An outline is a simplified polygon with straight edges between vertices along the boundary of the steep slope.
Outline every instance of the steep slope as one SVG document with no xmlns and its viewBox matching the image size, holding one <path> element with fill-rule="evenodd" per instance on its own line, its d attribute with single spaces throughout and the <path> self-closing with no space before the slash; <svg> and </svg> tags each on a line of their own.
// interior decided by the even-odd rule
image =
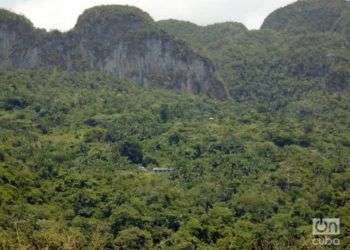
<svg viewBox="0 0 350 250">
<path fill-rule="evenodd" d="M 157 28 L 150 16 L 137 8 L 126 6 L 101 6 L 87 10 L 80 16 L 75 28 L 67 33 L 61 33 L 57 31 L 48 33 L 34 29 L 27 19 L 1 9 L 0 35 L 1 57 L 0 68 L 58 68 L 68 70 L 100 70 L 114 75 L 120 78 L 133 80 L 145 86 L 159 86 L 172 89 L 185 91 L 196 94 L 202 93 L 220 99 L 226 98 L 226 92 L 222 83 L 216 79 L 214 67 L 208 59 L 195 53 L 190 47 Z"/>
<path fill-rule="evenodd" d="M 36 35 L 34 31 L 34 28 L 31 22 L 23 16 L 17 15 L 6 10 L 0 9 L 0 68 L 8 68 L 14 65 L 25 66 L 29 64 L 27 61 L 31 59 L 25 54 L 27 50 L 35 45 Z"/>
<path fill-rule="evenodd" d="M 343 11 L 350 10 L 350 2 L 345 0 L 300 0 L 295 3 L 287 6 L 275 11 L 267 17 L 262 26 L 263 29 L 273 29 L 279 31 L 284 31 L 296 33 L 309 32 L 325 32 L 334 30 L 342 15 Z"/>
<path fill-rule="evenodd" d="M 274 12 L 267 18 L 261 30 L 248 31 L 243 29 L 239 29 L 239 24 L 235 25 L 237 32 L 231 27 L 228 32 L 224 32 L 226 24 L 218 24 L 203 32 L 204 28 L 186 22 L 166 21 L 160 23 L 163 29 L 185 40 L 214 62 L 220 76 L 228 88 L 230 95 L 233 99 L 260 105 L 267 106 L 271 109 L 279 109 L 294 100 L 301 100 L 309 93 L 322 89 L 326 91 L 343 91 L 349 89 L 350 83 L 350 47 L 347 40 L 349 16 L 346 10 L 347 3 L 340 1 L 301 1 Z M 324 14 L 324 10 L 337 13 L 336 18 L 332 19 L 330 14 Z M 309 32 L 292 31 L 293 27 L 297 29 L 304 29 Z M 321 22 L 316 18 L 323 15 Z"/>
</svg>

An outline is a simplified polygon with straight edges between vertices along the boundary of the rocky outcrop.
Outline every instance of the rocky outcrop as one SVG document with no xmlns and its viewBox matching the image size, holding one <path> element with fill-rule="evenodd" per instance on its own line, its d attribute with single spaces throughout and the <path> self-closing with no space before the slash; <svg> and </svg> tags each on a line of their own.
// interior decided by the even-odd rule
<svg viewBox="0 0 350 250">
<path fill-rule="evenodd" d="M 224 85 L 215 77 L 215 69 L 208 59 L 196 53 L 182 41 L 177 40 L 172 36 L 158 28 L 148 14 L 134 7 L 113 5 L 96 7 L 87 10 L 80 16 L 76 25 L 72 30 L 66 33 L 55 31 L 51 32 L 35 29 L 28 19 L 5 10 L 0 10 L 0 69 L 14 68 L 29 69 L 42 68 L 46 69 L 57 68 L 64 70 L 98 70 L 112 74 L 119 78 L 129 79 L 146 86 L 158 86 L 176 90 L 185 91 L 196 94 L 202 93 L 220 99 L 226 99 L 226 91 Z"/>
</svg>

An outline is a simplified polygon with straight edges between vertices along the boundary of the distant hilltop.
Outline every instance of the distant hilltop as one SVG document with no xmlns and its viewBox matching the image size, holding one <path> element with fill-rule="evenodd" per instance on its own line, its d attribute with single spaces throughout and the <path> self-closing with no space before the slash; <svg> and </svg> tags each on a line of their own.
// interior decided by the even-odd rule
<svg viewBox="0 0 350 250">
<path fill-rule="evenodd" d="M 3 9 L 0 10 L 0 69 L 48 69 L 55 68 L 72 71 L 80 71 L 99 70 L 113 75 L 119 78 L 131 80 L 145 86 L 157 86 L 173 90 L 184 91 L 195 94 L 205 94 L 218 99 L 225 99 L 227 95 L 226 90 L 222 82 L 217 79 L 214 67 L 210 60 L 203 56 L 198 54 L 184 42 L 176 39 L 158 27 L 150 15 L 135 7 L 115 5 L 107 5 L 90 8 L 80 16 L 76 25 L 71 31 L 64 33 L 57 31 L 48 32 L 34 28 L 30 20 L 24 17 Z"/>
<path fill-rule="evenodd" d="M 265 20 L 262 26 L 262 29 L 271 29 L 281 31 L 297 33 L 314 32 L 328 32 L 343 29 L 350 24 L 349 20 L 348 20 L 350 8 L 350 1 L 346 0 L 300 0 L 295 3 L 279 9 L 270 14 Z"/>
<path fill-rule="evenodd" d="M 0 69 L 57 69 L 71 71 L 101 71 L 122 79 L 130 80 L 144 86 L 158 87 L 195 94 L 203 94 L 221 100 L 229 99 L 244 100 L 262 95 L 275 95 L 269 90 L 281 82 L 281 76 L 295 79 L 325 77 L 327 81 L 326 85 L 345 85 L 348 67 L 345 50 L 350 46 L 350 2 L 343 0 L 299 0 L 273 12 L 266 18 L 260 30 L 248 30 L 243 24 L 230 22 L 201 26 L 188 22 L 173 20 L 166 20 L 155 22 L 149 14 L 135 7 L 115 5 L 98 6 L 86 10 L 79 18 L 74 28 L 67 32 L 54 31 L 50 32 L 35 28 L 29 19 L 6 10 L 0 10 Z M 267 84 L 265 88 L 253 86 L 257 83 Z"/>
</svg>

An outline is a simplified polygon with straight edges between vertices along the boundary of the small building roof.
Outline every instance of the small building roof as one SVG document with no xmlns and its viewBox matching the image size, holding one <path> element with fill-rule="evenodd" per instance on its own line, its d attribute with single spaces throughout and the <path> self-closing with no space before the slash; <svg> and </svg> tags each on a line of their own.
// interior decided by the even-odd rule
<svg viewBox="0 0 350 250">
<path fill-rule="evenodd" d="M 172 168 L 153 168 L 152 171 L 157 172 L 172 172 L 175 170 Z"/>
</svg>

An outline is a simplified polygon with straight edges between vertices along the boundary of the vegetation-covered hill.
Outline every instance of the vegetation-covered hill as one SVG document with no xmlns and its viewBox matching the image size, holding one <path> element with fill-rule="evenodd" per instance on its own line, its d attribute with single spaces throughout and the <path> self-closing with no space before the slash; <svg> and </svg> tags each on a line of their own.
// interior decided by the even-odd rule
<svg viewBox="0 0 350 250">
<path fill-rule="evenodd" d="M 194 48 L 198 51 L 205 55 L 208 53 L 206 49 L 211 46 L 211 44 L 219 40 L 222 41 L 230 41 L 235 36 L 240 33 L 248 31 L 246 27 L 243 24 L 231 22 L 221 23 L 205 26 L 199 26 L 190 22 L 174 20 L 163 20 L 157 22 L 157 25 L 164 30 L 182 40 L 184 40 L 190 44 Z"/>
<path fill-rule="evenodd" d="M 309 32 L 326 32 L 333 31 L 338 24 L 343 15 L 350 11 L 350 2 L 346 0 L 300 0 L 295 3 L 275 11 L 267 17 L 262 27 L 264 29 L 272 29 L 280 31 L 294 32 L 298 33 Z"/>
<path fill-rule="evenodd" d="M 350 46 L 348 40 L 346 10 L 344 1 L 300 1 L 273 13 L 268 17 L 261 30 L 247 31 L 241 24 L 232 23 L 216 24 L 212 30 L 212 26 L 202 27 L 179 21 L 166 21 L 158 22 L 161 28 L 174 35 L 185 40 L 203 54 L 209 57 L 215 64 L 221 78 L 226 85 L 232 98 L 241 101 L 254 103 L 258 101 L 271 104 L 271 109 L 277 109 L 286 104 L 278 102 L 281 95 L 285 96 L 285 100 L 298 100 L 306 93 L 320 89 L 338 91 L 348 90 L 350 86 Z M 284 11 L 292 11 L 296 9 L 303 13 L 308 11 L 307 6 L 312 6 L 319 15 L 318 8 L 324 7 L 325 3 L 343 10 L 343 15 L 339 14 L 337 24 L 332 25 L 337 28 L 295 33 L 288 28 L 283 29 L 267 24 L 273 21 L 282 26 L 284 18 L 290 21 L 287 27 L 302 28 L 308 25 L 293 23 L 289 17 Z M 290 17 L 296 17 L 294 12 Z"/>
<path fill-rule="evenodd" d="M 301 12 L 309 12 L 310 4 L 324 10 L 325 1 L 301 1 L 272 14 L 268 19 L 271 26 L 261 30 L 249 31 L 241 24 L 233 23 L 218 24 L 202 27 L 190 23 L 172 20 L 159 22 L 144 34 L 159 32 L 171 43 L 175 40 L 180 53 L 182 47 L 201 58 L 210 58 L 231 96 L 223 102 L 204 96 L 156 88 L 157 84 L 142 86 L 126 81 L 119 80 L 97 71 L 67 71 L 63 69 L 39 70 L 21 70 L 14 68 L 0 72 L 0 249 L 250 249 L 313 249 L 312 218 L 328 217 L 341 219 L 340 249 L 348 249 L 350 245 L 350 55 L 348 35 L 347 16 L 345 10 L 333 29 L 313 30 L 314 26 L 289 20 L 286 29 L 274 28 L 279 15 L 298 6 L 307 6 Z M 111 15 L 100 15 L 101 7 L 90 9 L 80 19 L 75 31 L 90 35 L 86 46 L 93 44 L 94 34 L 104 34 L 103 26 L 112 33 L 121 29 L 121 23 L 115 26 L 94 25 L 122 18 L 133 19 L 137 28 L 153 21 L 147 14 L 135 8 L 104 6 L 102 10 Z M 7 23 L 32 25 L 20 16 L 12 16 L 10 12 L 0 11 L 0 21 L 5 18 Z M 291 29 L 292 25 L 305 26 L 309 32 L 300 33 Z M 49 40 L 72 35 L 53 32 Z M 121 36 L 130 40 L 130 31 L 127 27 Z M 164 173 L 153 172 L 156 167 L 171 170 Z M 159 25 L 163 30 L 185 41 L 180 41 L 158 29 Z M 159 81 L 165 75 L 157 75 Z"/>
<path fill-rule="evenodd" d="M 264 111 L 261 105 L 253 106 L 231 102 L 219 102 L 205 98 L 153 89 L 146 89 L 96 73 L 43 72 L 39 71 L 0 73 L 0 130 L 0 246 L 5 249 L 14 248 L 61 248 L 65 249 L 88 248 L 95 249 L 121 247 L 128 249 L 150 248 L 179 249 L 207 248 L 212 249 L 249 248 L 302 248 L 310 245 L 311 218 L 322 216 L 342 217 L 342 245 L 348 245 L 350 181 L 349 157 L 350 153 L 349 121 L 350 115 L 349 92 L 326 92 L 322 90 L 309 93 L 306 100 L 291 102 L 280 112 Z M 173 168 L 175 172 L 168 174 L 156 174 L 151 171 L 154 167 Z"/>
</svg>

